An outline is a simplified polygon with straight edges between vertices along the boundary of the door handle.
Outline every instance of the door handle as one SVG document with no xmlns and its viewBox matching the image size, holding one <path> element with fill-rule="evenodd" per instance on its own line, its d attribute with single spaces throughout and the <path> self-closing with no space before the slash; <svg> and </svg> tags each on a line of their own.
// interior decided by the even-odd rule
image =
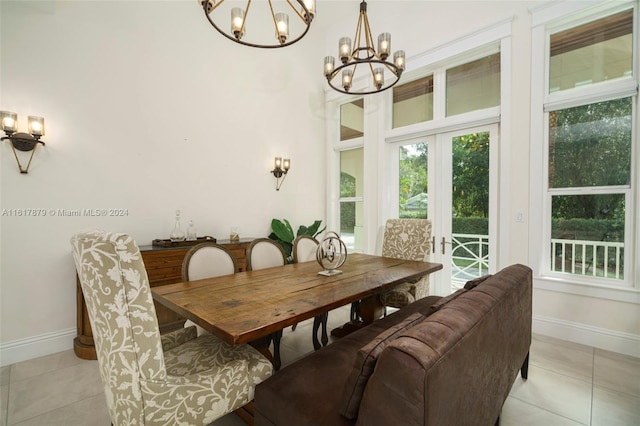
<svg viewBox="0 0 640 426">
<path fill-rule="evenodd" d="M 449 241 L 446 241 L 445 237 L 442 237 L 441 244 L 441 252 L 443 256 L 445 253 L 445 245 L 448 244 L 453 244 Z"/>
</svg>

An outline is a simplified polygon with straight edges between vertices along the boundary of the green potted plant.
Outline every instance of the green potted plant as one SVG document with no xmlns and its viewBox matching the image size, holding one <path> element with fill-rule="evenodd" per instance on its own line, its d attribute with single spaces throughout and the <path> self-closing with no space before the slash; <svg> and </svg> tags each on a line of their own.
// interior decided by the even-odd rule
<svg viewBox="0 0 640 426">
<path fill-rule="evenodd" d="M 281 245 L 287 256 L 288 263 L 291 263 L 293 258 L 292 256 L 293 242 L 297 236 L 306 235 L 315 237 L 323 232 L 326 228 L 326 226 L 319 230 L 322 220 L 316 220 L 312 225 L 308 226 L 300 225 L 295 235 L 290 222 L 286 219 L 281 220 L 277 219 L 272 219 L 271 226 L 272 231 L 268 238 L 276 241 Z"/>
</svg>

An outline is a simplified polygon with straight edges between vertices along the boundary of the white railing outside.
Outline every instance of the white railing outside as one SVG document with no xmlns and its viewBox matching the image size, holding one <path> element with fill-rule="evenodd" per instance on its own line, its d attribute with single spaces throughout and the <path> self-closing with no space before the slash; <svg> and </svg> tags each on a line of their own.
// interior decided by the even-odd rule
<svg viewBox="0 0 640 426">
<path fill-rule="evenodd" d="M 624 264 L 623 260 L 624 256 L 624 242 L 614 242 L 579 240 L 551 239 L 551 270 L 553 271 L 587 276 L 623 279 Z"/>
<path fill-rule="evenodd" d="M 488 273 L 489 265 L 489 239 L 488 235 L 469 234 L 452 234 L 452 282 L 463 283 L 471 279 L 482 276 Z"/>
</svg>

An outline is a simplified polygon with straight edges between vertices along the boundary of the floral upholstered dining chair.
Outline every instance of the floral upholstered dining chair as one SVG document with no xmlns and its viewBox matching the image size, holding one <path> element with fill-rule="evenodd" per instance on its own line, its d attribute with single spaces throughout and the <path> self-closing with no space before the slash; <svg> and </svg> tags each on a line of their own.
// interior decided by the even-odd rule
<svg viewBox="0 0 640 426">
<path fill-rule="evenodd" d="M 389 219 L 386 223 L 384 232 L 382 252 L 382 256 L 408 260 L 428 261 L 431 251 L 431 221 L 427 219 Z M 415 282 L 404 283 L 381 295 L 381 300 L 385 307 L 400 308 L 429 295 L 429 279 L 428 275 Z"/>
<path fill-rule="evenodd" d="M 86 303 L 96 348 L 100 372 L 111 420 L 114 425 L 205 425 L 226 414 L 243 406 L 253 399 L 255 386 L 272 375 L 272 365 L 263 355 L 248 345 L 231 346 L 212 335 L 196 337 L 195 327 L 183 328 L 165 336 L 161 336 L 146 272 L 139 250 L 133 238 L 125 234 L 96 231 L 86 231 L 73 236 L 71 240 L 73 256 Z"/>
</svg>

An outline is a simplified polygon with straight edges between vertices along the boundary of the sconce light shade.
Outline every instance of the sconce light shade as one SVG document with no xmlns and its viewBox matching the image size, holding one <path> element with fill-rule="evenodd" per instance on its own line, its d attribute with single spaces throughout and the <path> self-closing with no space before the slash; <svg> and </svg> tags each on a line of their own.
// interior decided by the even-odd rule
<svg viewBox="0 0 640 426">
<path fill-rule="evenodd" d="M 44 118 L 36 116 L 28 116 L 28 129 L 29 133 L 33 135 L 35 138 L 39 138 L 45 134 L 44 129 Z"/>
<path fill-rule="evenodd" d="M 9 140 L 17 163 L 21 174 L 27 174 L 38 143 L 45 145 L 40 139 L 44 134 L 44 117 L 28 116 L 28 125 L 29 133 L 17 132 L 17 114 L 9 111 L 0 111 L 0 121 L 2 129 L 7 136 L 0 138 L 0 140 Z M 26 168 L 23 168 L 18 156 L 16 150 L 28 152 L 32 151 Z"/>
<path fill-rule="evenodd" d="M 13 112 L 5 111 L 0 111 L 0 117 L 2 129 L 7 135 L 17 132 L 17 114 Z"/>
<path fill-rule="evenodd" d="M 286 175 L 290 168 L 290 159 L 286 158 L 282 159 L 282 157 L 275 157 L 274 162 L 274 169 L 269 173 L 272 173 L 276 179 L 276 189 L 278 192 L 280 188 L 286 176 Z"/>
</svg>

